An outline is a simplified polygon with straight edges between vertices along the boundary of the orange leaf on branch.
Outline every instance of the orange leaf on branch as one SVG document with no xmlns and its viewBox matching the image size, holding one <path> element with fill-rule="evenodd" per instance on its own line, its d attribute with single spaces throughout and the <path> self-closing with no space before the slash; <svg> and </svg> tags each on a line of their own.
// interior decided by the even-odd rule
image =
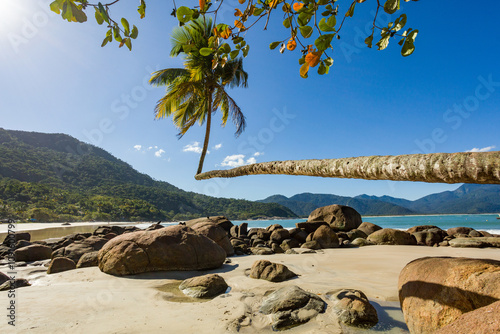
<svg viewBox="0 0 500 334">
<path fill-rule="evenodd" d="M 305 62 L 311 67 L 314 67 L 318 65 L 320 61 L 322 53 L 324 53 L 322 51 L 318 51 L 313 48 L 310 46 L 309 45 L 308 52 L 308 53 L 305 58 Z"/>
<path fill-rule="evenodd" d="M 297 2 L 293 4 L 293 9 L 294 11 L 298 11 L 303 8 L 304 4 L 300 2 Z"/>
<path fill-rule="evenodd" d="M 240 9 L 236 8 L 235 11 L 234 16 L 241 17 L 243 16 L 243 14 Z"/>
<path fill-rule="evenodd" d="M 293 51 L 296 48 L 297 44 L 297 43 L 294 38 L 290 38 L 290 39 L 287 44 L 287 48 L 289 51 Z"/>
<path fill-rule="evenodd" d="M 245 26 L 243 24 L 240 20 L 236 20 L 234 21 L 235 27 L 236 27 L 240 29 L 240 31 L 242 31 L 246 30 Z"/>
<path fill-rule="evenodd" d="M 199 3 L 200 11 L 203 12 L 206 4 L 206 0 L 199 0 Z"/>
</svg>

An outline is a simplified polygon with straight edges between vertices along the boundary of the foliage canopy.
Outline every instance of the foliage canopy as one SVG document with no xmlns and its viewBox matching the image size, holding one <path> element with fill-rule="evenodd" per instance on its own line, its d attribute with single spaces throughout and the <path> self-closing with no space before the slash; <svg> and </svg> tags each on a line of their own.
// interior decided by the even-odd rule
<svg viewBox="0 0 500 334">
<path fill-rule="evenodd" d="M 327 74 L 334 61 L 329 54 L 336 40 L 341 38 L 340 33 L 347 19 L 353 17 L 355 13 L 364 8 L 374 10 L 371 34 L 364 40 L 367 47 L 372 48 L 375 39 L 378 51 L 387 48 L 392 37 L 396 38 L 401 49 L 401 54 L 405 57 L 411 55 L 415 49 L 415 40 L 418 34 L 418 29 L 406 28 L 407 15 L 401 12 L 401 0 L 289 0 L 238 0 L 239 8 L 234 9 L 235 22 L 218 22 L 218 13 L 226 0 L 199 0 L 197 5 L 177 7 L 174 0 L 171 15 L 177 17 L 180 27 L 202 16 L 214 17 L 214 34 L 209 41 L 209 45 L 201 48 L 188 46 L 184 52 L 197 53 L 207 56 L 215 53 L 224 63 L 241 55 L 246 58 L 251 47 L 245 40 L 246 33 L 260 22 L 265 22 L 263 29 L 266 30 L 270 20 L 281 20 L 286 32 L 283 39 L 270 44 L 270 49 L 277 49 L 281 52 L 299 50 L 300 77 L 307 78 L 310 68 L 316 68 L 319 75 Z M 122 0 L 115 0 L 109 3 L 91 3 L 87 0 L 54 0 L 50 6 L 53 11 L 69 22 L 85 22 L 89 11 L 93 8 L 95 19 L 100 26 L 106 23 L 107 30 L 102 46 L 115 40 L 121 47 L 125 45 L 132 50 L 132 40 L 138 38 L 138 28 L 134 25 L 131 29 L 127 18 L 122 18 L 119 22 L 112 18 L 110 8 Z M 377 25 L 377 18 L 381 10 L 390 15 L 399 14 L 393 21 L 384 26 Z M 141 19 L 146 15 L 146 0 L 141 0 L 137 10 Z M 407 2 L 419 0 L 403 0 Z"/>
</svg>

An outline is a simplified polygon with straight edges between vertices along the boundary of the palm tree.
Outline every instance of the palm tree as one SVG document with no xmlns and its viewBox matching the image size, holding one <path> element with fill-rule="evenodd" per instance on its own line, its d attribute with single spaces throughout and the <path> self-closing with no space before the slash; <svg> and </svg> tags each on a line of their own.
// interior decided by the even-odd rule
<svg viewBox="0 0 500 334">
<path fill-rule="evenodd" d="M 394 156 L 373 156 L 337 159 L 307 160 L 297 160 L 266 162 L 243 166 L 227 170 L 220 170 L 210 171 L 196 176 L 197 181 L 217 177 L 234 177 L 246 175 L 267 174 L 302 175 L 341 178 L 352 178 L 372 180 L 417 181 L 435 183 L 467 183 L 490 184 L 500 184 L 500 151 L 493 152 L 473 152 L 418 154 Z"/>
<path fill-rule="evenodd" d="M 176 29 L 172 33 L 172 49 L 170 55 L 174 57 L 184 55 L 184 68 L 171 68 L 158 71 L 153 73 L 149 83 L 155 86 L 166 86 L 166 93 L 158 102 L 155 108 L 155 118 L 158 119 L 172 116 L 174 124 L 179 130 L 179 139 L 197 122 L 201 125 L 206 121 L 206 129 L 204 142 L 200 158 L 197 174 L 201 173 L 209 142 L 212 114 L 220 109 L 222 113 L 222 127 L 231 118 L 236 127 L 235 135 L 239 136 L 245 128 L 245 118 L 240 108 L 227 92 L 226 87 L 232 88 L 240 86 L 247 87 L 248 74 L 244 71 L 241 58 L 227 61 L 220 58 L 215 53 L 205 57 L 199 53 L 200 49 L 209 47 L 209 38 L 213 36 L 212 20 L 202 17 Z"/>
</svg>

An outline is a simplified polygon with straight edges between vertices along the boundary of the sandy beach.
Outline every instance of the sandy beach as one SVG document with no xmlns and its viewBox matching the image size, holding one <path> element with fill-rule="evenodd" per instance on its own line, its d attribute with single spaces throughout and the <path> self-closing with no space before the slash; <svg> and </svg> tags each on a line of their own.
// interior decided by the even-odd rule
<svg viewBox="0 0 500 334">
<path fill-rule="evenodd" d="M 397 285 L 399 273 L 406 264 L 415 259 L 428 256 L 443 256 L 500 259 L 500 249 L 471 249 L 444 247 L 406 246 L 368 246 L 363 248 L 327 249 L 314 254 L 287 254 L 236 256 L 217 270 L 198 272 L 160 272 L 124 277 L 116 277 L 103 273 L 96 267 L 73 270 L 51 275 L 45 273 L 46 267 L 17 267 L 18 277 L 28 278 L 33 286 L 18 289 L 16 297 L 17 313 L 17 333 L 208 333 L 221 333 L 234 332 L 236 322 L 242 323 L 240 333 L 272 333 L 269 317 L 258 313 L 258 308 L 264 296 L 277 288 L 289 285 L 296 285 L 306 290 L 317 294 L 329 303 L 328 294 L 343 287 L 363 290 L 379 313 L 379 324 L 370 330 L 364 330 L 342 327 L 333 315 L 330 307 L 308 323 L 286 331 L 292 333 L 408 333 L 399 307 Z M 230 291 L 211 300 L 202 302 L 182 296 L 177 287 L 181 280 L 208 273 L 217 273 L 223 277 L 230 287 Z M 245 273 L 257 259 L 267 259 L 273 262 L 282 263 L 301 276 L 281 283 L 273 283 L 249 278 Z M 16 332 L 3 320 L 0 326 L 2 332 Z M 8 305 L 7 291 L 0 294 L 0 305 Z M 7 266 L 1 266 L 0 271 L 5 272 Z"/>
</svg>

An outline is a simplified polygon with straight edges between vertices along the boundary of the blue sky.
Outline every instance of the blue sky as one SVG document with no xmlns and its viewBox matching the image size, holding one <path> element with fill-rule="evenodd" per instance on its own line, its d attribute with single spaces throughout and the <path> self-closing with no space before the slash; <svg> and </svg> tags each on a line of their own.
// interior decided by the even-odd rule
<svg viewBox="0 0 500 334">
<path fill-rule="evenodd" d="M 249 74 L 249 88 L 231 90 L 231 94 L 247 117 L 247 130 L 238 138 L 234 137 L 235 128 L 230 124 L 221 129 L 218 114 L 213 122 L 210 151 L 205 161 L 204 170 L 218 169 L 241 163 L 295 159 L 336 158 L 375 155 L 466 151 L 471 149 L 498 150 L 500 146 L 498 126 L 500 122 L 500 68 L 498 64 L 500 33 L 496 24 L 500 3 L 491 0 L 479 6 L 465 1 L 461 6 L 455 1 L 421 1 L 401 4 L 408 15 L 408 27 L 419 28 L 415 54 L 405 58 L 401 56 L 397 41 L 393 40 L 384 52 L 366 48 L 363 42 L 373 0 L 358 5 L 353 19 L 348 20 L 332 55 L 335 61 L 329 75 L 320 76 L 312 72 L 307 80 L 299 78 L 298 52 L 281 54 L 268 48 L 269 43 L 287 37 L 280 20 L 275 20 L 265 32 L 258 25 L 246 35 L 252 50 L 243 65 Z M 100 48 L 106 29 L 92 22 L 84 24 L 68 23 L 48 10 L 49 0 L 0 0 L 0 128 L 68 134 L 109 151 L 141 172 L 184 189 L 216 196 L 258 200 L 274 194 L 294 195 L 301 192 L 324 193 L 351 196 L 362 194 L 383 195 L 414 199 L 436 192 L 456 189 L 456 185 L 283 176 L 250 176 L 232 179 L 194 180 L 205 128 L 195 127 L 180 140 L 175 137 L 177 132 L 170 119 L 154 121 L 153 111 L 156 101 L 164 94 L 164 89 L 150 87 L 147 83 L 151 72 L 157 69 L 182 66 L 182 60 L 169 57 L 170 33 L 177 23 L 170 15 L 171 1 L 149 1 L 145 20 L 138 19 L 135 3 L 122 12 L 114 10 L 116 17 L 124 16 L 139 27 L 139 38 L 135 41 L 131 52 L 114 44 Z M 225 1 L 220 14 L 232 23 L 236 0 Z"/>
</svg>

